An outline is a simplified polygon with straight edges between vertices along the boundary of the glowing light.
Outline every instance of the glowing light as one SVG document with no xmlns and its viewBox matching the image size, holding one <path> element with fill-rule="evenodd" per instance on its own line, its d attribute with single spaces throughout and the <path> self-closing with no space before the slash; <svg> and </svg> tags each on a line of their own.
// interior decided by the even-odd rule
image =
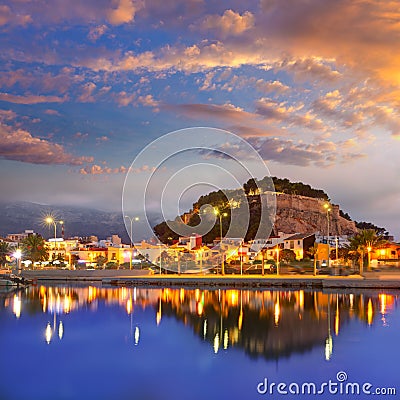
<svg viewBox="0 0 400 400">
<path fill-rule="evenodd" d="M 64 330 L 63 324 L 61 320 L 59 324 L 58 334 L 60 341 L 63 338 Z"/>
<path fill-rule="evenodd" d="M 371 299 L 369 299 L 367 309 L 367 319 L 368 325 L 371 325 L 373 320 L 373 310 L 372 303 Z"/>
<path fill-rule="evenodd" d="M 326 361 L 329 361 L 331 359 L 333 352 L 333 341 L 331 336 L 329 335 L 325 342 L 325 357 Z"/>
<path fill-rule="evenodd" d="M 45 334 L 45 339 L 48 345 L 49 344 L 50 344 L 52 338 L 52 334 L 53 334 L 51 326 L 49 322 L 48 322 L 46 327 Z"/>
<path fill-rule="evenodd" d="M 126 310 L 128 315 L 130 315 L 132 311 L 132 300 L 133 299 L 129 298 L 126 303 Z"/>
<path fill-rule="evenodd" d="M 16 295 L 14 295 L 13 302 L 13 313 L 15 314 L 16 318 L 19 318 L 21 314 L 21 302 L 20 298 Z"/>
<path fill-rule="evenodd" d="M 238 303 L 239 295 L 237 290 L 232 290 L 231 293 L 231 304 L 232 306 L 236 306 Z"/>
<path fill-rule="evenodd" d="M 302 290 L 300 291 L 299 292 L 299 306 L 302 311 L 304 310 L 304 291 Z"/>
<path fill-rule="evenodd" d="M 219 350 L 219 335 L 217 332 L 214 338 L 214 343 L 213 345 L 214 353 L 217 354 Z"/>
<path fill-rule="evenodd" d="M 386 294 L 380 294 L 379 297 L 381 305 L 380 312 L 383 316 L 386 312 L 387 297 Z"/>
<path fill-rule="evenodd" d="M 203 325 L 203 337 L 204 341 L 206 339 L 207 331 L 207 319 L 205 319 Z"/>
<path fill-rule="evenodd" d="M 156 323 L 158 327 L 160 323 L 162 318 L 162 309 L 161 302 L 161 298 L 160 296 L 159 303 L 159 308 L 156 314 Z"/>
<path fill-rule="evenodd" d="M 68 314 L 70 312 L 71 308 L 71 299 L 68 295 L 64 295 L 64 306 L 63 304 L 64 313 Z"/>
<path fill-rule="evenodd" d="M 135 327 L 134 336 L 134 343 L 136 347 L 139 343 L 140 337 L 140 330 L 138 326 Z"/>
<path fill-rule="evenodd" d="M 228 347 L 229 343 L 229 337 L 228 330 L 225 330 L 224 333 L 223 347 L 225 351 Z"/>
<path fill-rule="evenodd" d="M 199 289 L 196 289 L 195 292 L 195 298 L 196 302 L 198 302 L 200 297 L 200 293 Z"/>
<path fill-rule="evenodd" d="M 339 311 L 337 308 L 337 311 L 335 315 L 335 334 L 337 337 L 339 333 L 340 321 Z"/>
<path fill-rule="evenodd" d="M 240 330 L 242 329 L 243 321 L 243 312 L 241 308 L 238 321 L 238 329 Z"/>
<path fill-rule="evenodd" d="M 201 316 L 203 312 L 203 304 L 204 303 L 201 302 L 197 303 L 197 312 L 199 316 Z"/>
<path fill-rule="evenodd" d="M 280 318 L 280 312 L 281 312 L 280 308 L 279 297 L 276 303 L 275 302 L 274 311 L 274 321 L 276 326 L 278 326 Z"/>
<path fill-rule="evenodd" d="M 182 288 L 181 287 L 179 294 L 181 304 L 182 303 L 184 302 L 185 296 L 185 290 Z"/>
</svg>

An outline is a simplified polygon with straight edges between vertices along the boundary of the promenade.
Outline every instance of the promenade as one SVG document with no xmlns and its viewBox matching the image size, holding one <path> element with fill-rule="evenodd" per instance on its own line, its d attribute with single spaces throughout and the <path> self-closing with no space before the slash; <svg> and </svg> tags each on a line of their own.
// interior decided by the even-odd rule
<svg viewBox="0 0 400 400">
<path fill-rule="evenodd" d="M 246 275 L 202 275 L 198 274 L 166 275 L 151 275 L 145 270 L 26 270 L 21 273 L 23 277 L 40 282 L 54 283 L 59 282 L 96 282 L 104 285 L 129 286 L 169 287 L 230 288 L 307 288 L 314 289 L 333 288 L 350 289 L 354 288 L 365 289 L 400 289 L 400 271 L 374 272 L 366 272 L 363 276 L 355 275 L 348 276 L 308 275 Z"/>
</svg>

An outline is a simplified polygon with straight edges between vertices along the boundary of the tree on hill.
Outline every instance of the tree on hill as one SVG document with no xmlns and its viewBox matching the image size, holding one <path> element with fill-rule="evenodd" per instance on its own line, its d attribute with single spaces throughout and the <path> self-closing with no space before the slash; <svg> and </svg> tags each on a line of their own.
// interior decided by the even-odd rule
<svg viewBox="0 0 400 400">
<path fill-rule="evenodd" d="M 362 222 L 356 222 L 356 227 L 361 230 L 373 230 L 375 231 L 377 235 L 385 236 L 389 235 L 389 233 L 385 228 L 374 225 L 373 223 L 361 221 Z"/>
<path fill-rule="evenodd" d="M 248 194 L 251 192 L 258 192 L 257 188 L 262 192 L 269 191 L 273 191 L 285 193 L 287 194 L 298 195 L 315 198 L 320 198 L 329 201 L 329 197 L 323 190 L 319 189 L 312 188 L 309 184 L 305 184 L 301 182 L 292 182 L 286 178 L 269 177 L 265 177 L 260 180 L 256 180 L 253 178 L 249 179 L 243 186 L 245 193 Z"/>
</svg>

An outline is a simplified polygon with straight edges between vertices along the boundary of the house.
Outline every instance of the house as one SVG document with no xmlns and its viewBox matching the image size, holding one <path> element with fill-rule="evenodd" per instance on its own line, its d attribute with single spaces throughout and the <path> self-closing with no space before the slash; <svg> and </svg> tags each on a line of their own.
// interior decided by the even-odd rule
<svg viewBox="0 0 400 400">
<path fill-rule="evenodd" d="M 396 262 L 397 266 L 400 261 L 400 244 L 393 242 L 389 242 L 379 248 L 375 249 L 371 252 L 371 262 L 376 263 L 377 265 Z"/>
<path fill-rule="evenodd" d="M 315 233 L 311 234 L 297 234 L 290 236 L 284 240 L 284 249 L 288 249 L 294 251 L 297 260 L 300 260 L 306 257 L 309 257 L 308 251 L 314 244 L 316 240 Z"/>
<path fill-rule="evenodd" d="M 36 233 L 32 230 L 25 230 L 23 233 L 7 234 L 6 238 L 7 240 L 8 241 L 16 243 L 20 243 L 23 240 L 32 235 L 36 235 Z"/>
<path fill-rule="evenodd" d="M 272 235 L 270 236 L 266 239 L 255 239 L 249 242 L 251 251 L 254 252 L 258 253 L 259 252 L 263 249 L 268 248 L 268 249 L 276 247 L 278 245 L 283 244 L 284 240 L 294 234 L 289 234 L 281 232 L 278 232 L 278 235 Z"/>
</svg>

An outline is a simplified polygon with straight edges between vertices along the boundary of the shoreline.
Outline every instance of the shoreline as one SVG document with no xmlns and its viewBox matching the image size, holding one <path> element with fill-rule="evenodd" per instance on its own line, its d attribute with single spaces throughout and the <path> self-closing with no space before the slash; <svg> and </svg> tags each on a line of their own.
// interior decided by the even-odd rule
<svg viewBox="0 0 400 400">
<path fill-rule="evenodd" d="M 400 290 L 400 272 L 381 273 L 367 272 L 364 276 L 354 275 L 349 276 L 309 275 L 248 275 L 244 276 L 220 275 L 201 275 L 197 274 L 183 275 L 149 275 L 147 271 L 135 270 L 36 270 L 26 270 L 21 273 L 24 278 L 39 282 L 52 282 L 65 283 L 80 282 L 84 283 L 95 282 L 108 286 L 137 286 L 158 287 L 162 286 L 200 288 L 252 288 L 257 289 L 278 288 L 335 289 L 393 289 Z"/>
</svg>

